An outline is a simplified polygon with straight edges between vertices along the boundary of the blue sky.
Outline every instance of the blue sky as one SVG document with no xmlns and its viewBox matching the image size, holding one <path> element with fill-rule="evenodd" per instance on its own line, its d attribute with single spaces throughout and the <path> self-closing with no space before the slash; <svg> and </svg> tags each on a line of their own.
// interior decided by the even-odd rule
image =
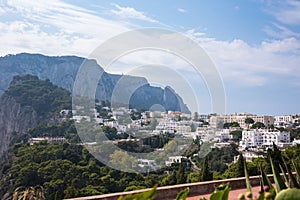
<svg viewBox="0 0 300 200">
<path fill-rule="evenodd" d="M 53 0 L 48 2 L 41 0 L 32 1 L 28 0 L 2 0 L 0 4 L 0 55 L 13 54 L 22 52 L 39 53 L 50 55 L 70 55 L 87 56 L 101 43 L 112 37 L 129 30 L 146 27 L 155 27 L 164 28 L 182 33 L 193 39 L 205 50 L 216 66 L 223 79 L 226 92 L 226 101 L 227 113 L 242 112 L 276 115 L 294 113 L 300 113 L 300 1 L 292 0 L 230 0 L 222 1 L 212 0 L 208 1 L 200 0 L 180 1 L 176 0 L 156 1 L 125 1 L 121 0 L 111 1 L 78 0 L 72 1 Z M 199 97 L 201 106 L 198 111 L 202 113 L 214 112 L 210 107 L 205 105 L 210 102 L 207 97 Z M 166 57 L 156 56 L 157 61 L 166 65 Z M 200 80 L 198 86 L 196 82 L 193 87 L 205 88 Z M 182 62 L 174 60 L 174 66 L 180 67 Z M 119 68 L 115 68 L 114 73 L 125 73 Z M 145 60 L 142 53 L 140 60 Z M 209 95 L 208 91 L 202 93 Z M 200 96 L 204 94 L 196 94 Z"/>
</svg>

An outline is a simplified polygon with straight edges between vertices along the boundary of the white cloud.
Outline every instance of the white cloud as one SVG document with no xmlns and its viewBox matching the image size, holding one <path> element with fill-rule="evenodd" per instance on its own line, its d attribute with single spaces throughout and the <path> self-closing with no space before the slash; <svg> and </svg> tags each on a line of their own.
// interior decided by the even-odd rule
<svg viewBox="0 0 300 200">
<path fill-rule="evenodd" d="M 186 10 L 182 8 L 178 8 L 177 10 L 182 13 L 186 13 L 187 11 Z"/>
<path fill-rule="evenodd" d="M 282 38 L 293 37 L 299 37 L 300 35 L 300 33 L 295 32 L 291 30 L 284 26 L 280 25 L 274 22 L 273 27 L 267 26 L 263 29 L 263 31 L 272 37 L 277 38 L 284 39 Z"/>
<path fill-rule="evenodd" d="M 122 18 L 135 19 L 136 19 L 153 23 L 158 23 L 159 25 L 159 21 L 158 21 L 147 16 L 143 12 L 139 11 L 138 12 L 135 8 L 129 7 L 123 7 L 117 4 L 114 4 L 114 6 L 118 9 L 116 10 L 111 10 L 112 13 Z"/>
<path fill-rule="evenodd" d="M 283 2 L 287 3 L 287 6 L 282 6 L 279 10 L 278 12 L 274 12 L 274 14 L 279 21 L 285 24 L 296 25 L 300 25 L 300 1 L 294 0 L 288 0 Z"/>
<path fill-rule="evenodd" d="M 273 40 L 269 42 L 265 41 L 262 42 L 261 46 L 262 50 L 266 52 L 279 53 L 283 53 L 296 54 L 300 55 L 300 41 L 295 38 L 291 37 L 293 38 L 287 38 L 280 40 Z"/>
<path fill-rule="evenodd" d="M 4 8 L 0 7 L 0 15 L 7 13 L 6 12 Z"/>
<path fill-rule="evenodd" d="M 189 31 L 187 35 L 191 37 L 199 43 L 213 59 L 225 81 L 228 80 L 238 83 L 240 85 L 260 86 L 268 83 L 273 76 L 287 76 L 300 78 L 300 70 L 298 66 L 300 62 L 300 41 L 295 38 L 290 38 L 279 40 L 262 41 L 260 45 L 256 46 L 251 46 L 242 40 L 222 41 L 212 38 L 197 36 L 197 33 L 192 35 Z"/>
<path fill-rule="evenodd" d="M 0 26 L 0 35 L 2 42 L 0 49 L 0 54 L 17 53 L 22 51 L 31 52 L 38 52 L 48 54 L 72 54 L 86 56 L 97 47 L 100 43 L 113 36 L 128 30 L 127 25 L 98 16 L 93 12 L 89 10 L 62 2 L 58 0 L 48 1 L 38 0 L 34 1 L 26 0 L 9 0 L 2 6 L 6 6 L 5 9 L 15 16 L 15 20 L 2 22 Z"/>
<path fill-rule="evenodd" d="M 205 34 L 206 33 L 196 31 L 195 29 L 190 29 L 186 31 L 186 33 L 188 36 L 197 37 L 204 36 Z"/>
</svg>

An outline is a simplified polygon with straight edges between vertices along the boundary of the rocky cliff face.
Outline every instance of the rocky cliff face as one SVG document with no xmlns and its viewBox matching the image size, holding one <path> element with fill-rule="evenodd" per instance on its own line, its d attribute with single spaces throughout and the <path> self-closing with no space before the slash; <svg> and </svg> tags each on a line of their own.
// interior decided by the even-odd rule
<svg viewBox="0 0 300 200">
<path fill-rule="evenodd" d="M 8 55 L 4 57 L 0 57 L 0 94 L 4 92 L 8 88 L 13 76 L 21 74 L 29 74 L 38 76 L 41 79 L 49 79 L 54 84 L 70 91 L 72 91 L 74 81 L 80 66 L 85 59 L 80 57 L 72 56 L 61 56 L 51 57 L 38 54 L 33 54 L 21 53 L 23 54 L 12 55 Z M 138 82 L 146 83 L 134 93 L 130 103 L 133 108 L 140 108 L 149 109 L 151 105 L 158 104 L 162 105 L 168 110 L 181 111 L 189 114 L 189 110 L 177 93 L 168 87 L 163 89 L 158 87 L 153 87 L 148 84 L 146 79 L 141 77 L 127 77 L 127 84 L 130 84 L 130 80 L 134 85 Z M 115 86 L 122 76 L 123 75 L 115 75 L 104 72 L 98 86 L 96 94 L 96 98 L 100 100 L 110 100 Z M 88 62 L 94 62 L 97 64 L 95 60 L 88 60 Z"/>
<path fill-rule="evenodd" d="M 29 106 L 23 106 L 22 108 L 20 104 L 16 102 L 14 98 L 6 94 L 3 94 L 0 98 L 0 139 L 1 137 L 0 144 L 0 158 L 2 154 L 2 153 L 7 150 L 9 145 L 13 138 L 14 137 L 19 135 L 26 131 L 28 128 L 35 127 L 37 124 L 37 114 L 33 109 L 33 108 Z"/>
</svg>

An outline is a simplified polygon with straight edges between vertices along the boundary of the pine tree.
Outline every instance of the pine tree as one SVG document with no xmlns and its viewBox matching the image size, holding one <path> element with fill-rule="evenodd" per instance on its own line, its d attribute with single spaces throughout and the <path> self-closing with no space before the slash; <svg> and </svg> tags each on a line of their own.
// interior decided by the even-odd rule
<svg viewBox="0 0 300 200">
<path fill-rule="evenodd" d="M 177 184 L 181 184 L 186 182 L 186 178 L 185 169 L 183 161 L 181 161 L 178 171 L 176 172 L 176 176 Z"/>
<path fill-rule="evenodd" d="M 240 154 L 237 162 L 236 173 L 236 177 L 243 177 L 245 176 L 244 169 L 244 158 L 241 152 Z"/>
<path fill-rule="evenodd" d="M 201 179 L 198 181 L 208 181 L 213 180 L 213 174 L 210 170 L 208 164 L 208 157 L 206 156 L 202 165 L 202 167 L 200 173 L 199 179 Z"/>
</svg>

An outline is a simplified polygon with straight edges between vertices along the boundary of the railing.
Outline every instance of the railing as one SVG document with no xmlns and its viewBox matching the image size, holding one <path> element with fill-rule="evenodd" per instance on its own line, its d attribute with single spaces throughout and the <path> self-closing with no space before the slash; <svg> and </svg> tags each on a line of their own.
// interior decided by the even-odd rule
<svg viewBox="0 0 300 200">
<path fill-rule="evenodd" d="M 237 189 L 246 188 L 246 184 L 245 177 L 237 178 L 209 181 L 204 182 L 190 183 L 177 185 L 158 187 L 155 193 L 155 199 L 160 200 L 170 200 L 175 199 L 177 194 L 182 190 L 188 187 L 189 189 L 189 197 L 193 196 L 197 196 L 211 193 L 214 191 L 215 187 L 223 183 L 229 183 L 232 190 Z M 150 190 L 152 189 L 144 189 L 142 190 L 138 190 L 126 192 L 113 193 L 109 194 L 91 196 L 68 199 L 69 200 L 117 200 L 121 196 L 125 196 L 129 194 L 134 194 L 139 193 Z M 260 185 L 260 181 L 259 176 L 250 176 L 250 182 L 252 186 L 256 186 Z M 273 182 L 273 175 L 268 175 L 271 182 Z"/>
</svg>

